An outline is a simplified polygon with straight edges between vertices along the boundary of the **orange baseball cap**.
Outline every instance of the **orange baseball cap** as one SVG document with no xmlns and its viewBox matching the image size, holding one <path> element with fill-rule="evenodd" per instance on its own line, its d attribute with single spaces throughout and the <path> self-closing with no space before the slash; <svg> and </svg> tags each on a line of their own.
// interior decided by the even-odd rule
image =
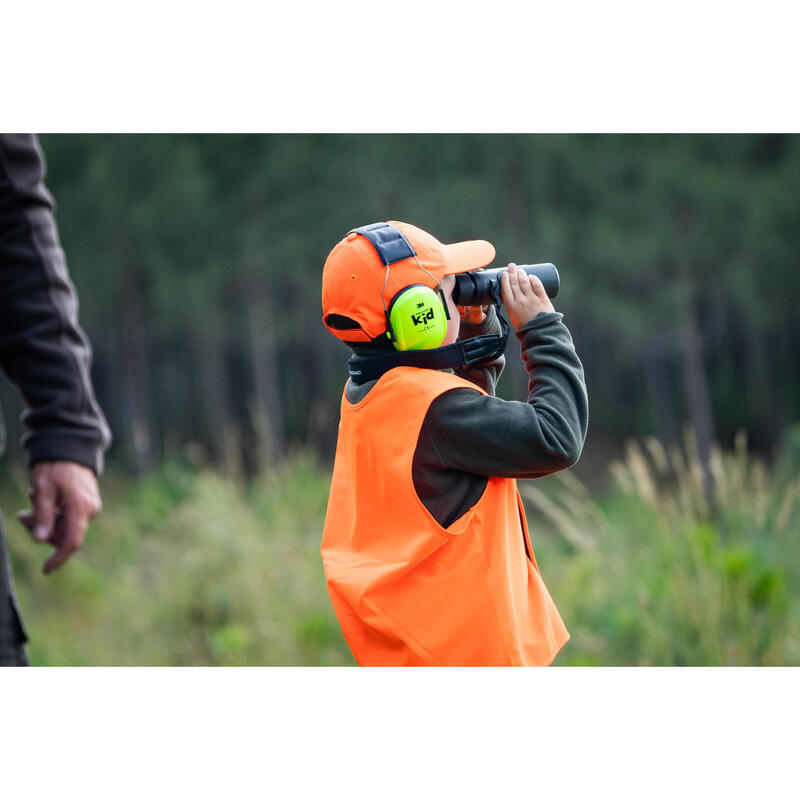
<svg viewBox="0 0 800 800">
<path fill-rule="evenodd" d="M 474 240 L 445 245 L 430 234 L 411 224 L 390 220 L 388 224 L 398 229 L 412 246 L 419 261 L 409 257 L 386 266 L 371 242 L 361 234 L 351 230 L 330 252 L 323 267 L 322 282 L 322 299 L 323 321 L 330 332 L 339 339 L 349 342 L 366 342 L 381 336 L 387 329 L 385 309 L 402 289 L 415 284 L 422 284 L 435 288 L 444 276 L 469 271 L 487 266 L 495 257 L 495 247 L 486 240 Z"/>
</svg>

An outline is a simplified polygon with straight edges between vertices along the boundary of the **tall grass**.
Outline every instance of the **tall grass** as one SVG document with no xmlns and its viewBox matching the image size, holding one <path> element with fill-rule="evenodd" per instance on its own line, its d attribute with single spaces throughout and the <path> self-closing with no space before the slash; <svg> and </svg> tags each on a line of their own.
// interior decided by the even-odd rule
<svg viewBox="0 0 800 800">
<path fill-rule="evenodd" d="M 172 463 L 140 482 L 112 471 L 103 481 L 104 511 L 92 525 L 84 549 L 63 568 L 47 578 L 40 573 L 46 549 L 34 544 L 13 519 L 13 511 L 26 505 L 27 480 L 22 471 L 0 477 L 0 505 L 4 510 L 20 599 L 31 638 L 29 653 L 34 664 L 161 665 L 345 665 L 354 663 L 331 609 L 318 552 L 331 475 L 310 457 L 299 453 L 282 467 L 245 486 L 209 471 Z M 795 429 L 782 458 L 771 468 L 748 453 L 743 433 L 731 452 L 713 451 L 717 516 L 706 506 L 698 460 L 689 437 L 681 448 L 666 449 L 654 439 L 629 443 L 625 458 L 610 465 L 615 489 L 595 497 L 570 471 L 520 485 L 528 507 L 534 545 L 543 576 L 572 635 L 555 664 L 747 665 L 800 663 L 800 431 Z"/>
<path fill-rule="evenodd" d="M 534 543 L 546 581 L 573 636 L 556 663 L 563 664 L 722 665 L 779 665 L 800 663 L 800 491 L 795 431 L 788 431 L 787 444 L 774 470 L 748 453 L 744 431 L 738 435 L 732 452 L 712 451 L 711 466 L 715 481 L 715 501 L 710 509 L 704 494 L 701 468 L 692 437 L 686 432 L 683 447 L 666 448 L 656 439 L 628 442 L 625 458 L 610 465 L 616 489 L 604 497 L 595 498 L 568 472 L 534 483 L 522 486 L 541 535 Z"/>
<path fill-rule="evenodd" d="M 330 478 L 309 458 L 301 455 L 246 488 L 211 471 L 191 471 L 173 464 L 137 483 L 113 474 L 103 481 L 104 511 L 91 526 L 84 549 L 59 571 L 46 578 L 40 572 L 45 551 L 28 540 L 13 520 L 5 519 L 15 567 L 18 594 L 31 640 L 28 654 L 35 664 L 159 665 L 342 665 L 354 663 L 330 606 L 319 556 L 319 546 Z M 23 475 L 18 475 L 13 490 L 5 492 L 0 502 L 7 511 L 24 502 Z"/>
</svg>

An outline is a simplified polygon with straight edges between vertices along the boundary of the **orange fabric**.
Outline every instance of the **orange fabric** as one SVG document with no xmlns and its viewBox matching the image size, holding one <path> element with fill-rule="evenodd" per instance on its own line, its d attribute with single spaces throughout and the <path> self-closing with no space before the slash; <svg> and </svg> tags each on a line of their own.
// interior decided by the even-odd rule
<svg viewBox="0 0 800 800">
<path fill-rule="evenodd" d="M 491 477 L 479 502 L 446 530 L 436 522 L 418 498 L 412 482 L 412 460 L 424 418 L 432 401 L 445 391 L 458 387 L 481 391 L 477 386 L 448 373 L 400 366 L 383 375 L 363 401 L 352 406 L 343 395 L 337 450 L 321 550 L 330 598 L 348 644 L 360 665 L 473 665 L 548 665 L 570 637 L 542 580 L 535 561 L 515 480 Z"/>
<path fill-rule="evenodd" d="M 331 313 L 351 318 L 360 324 L 361 329 L 341 330 L 325 325 L 336 337 L 352 342 L 373 340 L 386 331 L 386 321 L 382 296 L 386 281 L 385 300 L 387 309 L 396 294 L 408 286 L 419 283 L 434 288 L 444 275 L 468 271 L 484 267 L 495 259 L 495 247 L 483 239 L 444 245 L 430 234 L 408 223 L 389 221 L 404 234 L 416 253 L 419 265 L 415 259 L 409 258 L 391 265 L 387 282 L 387 270 L 371 243 L 364 237 L 356 233 L 350 233 L 333 248 L 325 262 L 322 278 L 322 298 L 323 320 Z"/>
</svg>

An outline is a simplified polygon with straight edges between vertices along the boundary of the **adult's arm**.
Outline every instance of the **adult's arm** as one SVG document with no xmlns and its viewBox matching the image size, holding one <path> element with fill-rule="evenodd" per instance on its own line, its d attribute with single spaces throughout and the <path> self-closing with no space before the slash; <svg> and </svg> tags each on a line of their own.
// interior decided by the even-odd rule
<svg viewBox="0 0 800 800">
<path fill-rule="evenodd" d="M 109 428 L 95 398 L 90 378 L 91 348 L 77 320 L 78 304 L 69 276 L 54 217 L 54 200 L 44 185 L 45 160 L 35 135 L 0 135 L 0 367 L 21 392 L 26 408 L 22 418 L 26 429 L 23 440 L 30 469 L 40 462 L 68 461 L 83 465 L 99 474 L 103 467 L 103 455 L 111 440 Z"/>
</svg>

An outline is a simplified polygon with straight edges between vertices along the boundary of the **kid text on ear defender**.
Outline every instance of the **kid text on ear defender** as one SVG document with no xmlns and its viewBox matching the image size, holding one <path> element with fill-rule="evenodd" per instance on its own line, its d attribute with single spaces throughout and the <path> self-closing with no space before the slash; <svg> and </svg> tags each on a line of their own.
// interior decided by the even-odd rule
<svg viewBox="0 0 800 800">
<path fill-rule="evenodd" d="M 561 314 L 555 311 L 540 279 L 511 264 L 501 273 L 498 295 L 519 339 L 530 388 L 527 402 L 507 401 L 493 395 L 505 358 L 503 354 L 509 327 L 494 304 L 457 308 L 453 297 L 456 280 L 493 262 L 494 246 L 480 239 L 448 245 L 409 223 L 387 222 L 353 229 L 328 254 L 322 273 L 322 310 L 325 327 L 353 351 L 341 401 L 336 454 L 321 546 L 322 561 L 332 606 L 356 661 L 363 665 L 547 665 L 570 637 L 539 573 L 516 479 L 541 477 L 573 465 L 581 453 L 589 417 L 582 367 Z"/>
</svg>

